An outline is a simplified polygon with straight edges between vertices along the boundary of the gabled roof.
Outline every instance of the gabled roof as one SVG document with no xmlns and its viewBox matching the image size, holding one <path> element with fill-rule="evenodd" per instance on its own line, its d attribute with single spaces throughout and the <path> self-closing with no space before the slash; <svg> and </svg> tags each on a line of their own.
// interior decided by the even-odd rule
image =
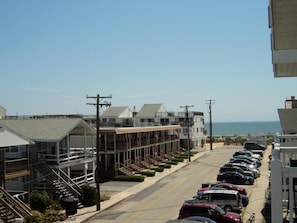
<svg viewBox="0 0 297 223">
<path fill-rule="evenodd" d="M 16 146 L 21 145 L 27 145 L 31 143 L 27 140 L 26 140 L 10 131 L 6 128 L 0 125 L 0 147 Z"/>
<path fill-rule="evenodd" d="M 130 107 L 124 106 L 111 106 L 113 107 L 109 107 L 101 116 L 102 117 L 115 117 L 113 118 L 121 117 L 132 118 L 132 111 L 128 108 Z"/>
<path fill-rule="evenodd" d="M 94 129 L 90 128 L 88 124 L 84 120 L 77 118 L 49 118 L 47 119 L 27 119 L 5 120 L 0 120 L 0 124 L 5 126 L 24 137 L 33 141 L 52 141 L 57 142 L 64 138 L 67 134 L 76 135 L 84 135 L 86 132 L 86 135 L 97 135 Z"/>
<path fill-rule="evenodd" d="M 153 118 L 157 116 L 157 113 L 168 113 L 163 105 L 164 104 L 144 104 L 142 108 L 140 110 L 136 116 L 136 117 L 141 118 Z"/>
<path fill-rule="evenodd" d="M 280 122 L 282 129 L 283 133 L 286 134 L 293 134 L 297 133 L 297 109 L 295 108 L 291 108 L 293 109 L 278 109 L 278 111 Z"/>
</svg>

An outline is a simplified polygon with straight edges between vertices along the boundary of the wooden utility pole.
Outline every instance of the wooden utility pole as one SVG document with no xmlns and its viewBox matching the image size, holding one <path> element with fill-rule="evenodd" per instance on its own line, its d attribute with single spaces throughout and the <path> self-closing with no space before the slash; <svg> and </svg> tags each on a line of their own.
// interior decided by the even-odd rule
<svg viewBox="0 0 297 223">
<path fill-rule="evenodd" d="M 87 103 L 88 105 L 92 105 L 96 106 L 96 166 L 95 175 L 96 191 L 97 195 L 96 202 L 96 208 L 98 212 L 101 209 L 100 204 L 100 170 L 99 172 L 100 164 L 100 156 L 99 154 L 101 142 L 100 144 L 99 124 L 100 122 L 99 115 L 99 111 L 100 107 L 105 106 L 111 106 L 111 104 L 110 102 L 106 102 L 100 103 L 101 100 L 107 98 L 111 98 L 111 96 L 103 96 L 103 97 L 98 94 L 96 95 L 98 96 L 88 96 L 85 98 L 90 99 L 88 98 L 96 99 L 96 103 Z"/>
<path fill-rule="evenodd" d="M 213 148 L 213 144 L 212 146 L 213 142 L 212 129 L 212 106 L 215 102 L 215 100 L 210 100 L 212 99 L 206 101 L 207 105 L 208 103 L 209 108 L 210 120 L 209 124 L 210 138 L 210 150 L 214 149 Z"/>
<path fill-rule="evenodd" d="M 185 108 L 186 123 L 187 129 L 187 145 L 188 157 L 188 161 L 191 161 L 190 156 L 190 140 L 189 125 L 189 119 L 188 108 L 190 107 L 194 107 L 193 105 L 191 106 L 185 105 L 187 106 L 180 106 L 180 108 Z"/>
</svg>

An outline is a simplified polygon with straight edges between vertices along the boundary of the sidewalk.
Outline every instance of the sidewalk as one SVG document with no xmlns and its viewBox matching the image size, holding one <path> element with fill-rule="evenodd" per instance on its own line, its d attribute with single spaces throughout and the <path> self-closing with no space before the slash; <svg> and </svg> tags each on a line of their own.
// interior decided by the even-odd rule
<svg viewBox="0 0 297 223">
<path fill-rule="evenodd" d="M 268 187 L 270 174 L 269 165 L 268 160 L 269 162 L 269 156 L 271 153 L 271 146 L 268 146 L 268 147 L 265 151 L 260 169 L 261 176 L 257 179 L 256 180 L 254 185 L 250 188 L 249 189 L 249 200 L 250 206 L 249 204 L 243 213 L 243 219 L 245 223 L 250 216 L 250 214 L 255 213 L 255 223 L 262 223 L 266 222 L 264 217 L 261 212 L 264 207 L 265 203 L 265 195 L 266 190 Z"/>
</svg>

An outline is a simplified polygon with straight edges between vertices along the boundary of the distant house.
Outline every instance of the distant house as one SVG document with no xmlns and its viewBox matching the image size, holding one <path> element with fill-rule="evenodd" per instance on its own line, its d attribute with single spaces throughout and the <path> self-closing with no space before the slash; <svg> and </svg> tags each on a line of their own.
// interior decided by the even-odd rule
<svg viewBox="0 0 297 223">
<path fill-rule="evenodd" d="M 202 147 L 204 146 L 206 142 L 206 138 L 204 126 L 204 114 L 201 112 L 193 111 L 189 111 L 188 114 L 188 122 L 186 119 L 186 112 L 178 112 L 178 113 L 175 117 L 175 123 L 181 125 L 181 130 L 179 134 L 180 142 L 181 146 L 185 149 L 187 149 L 188 145 L 188 136 L 189 138 L 189 145 L 190 149 Z M 188 132 L 188 128 L 189 130 L 189 135 Z"/>
<path fill-rule="evenodd" d="M 100 115 L 100 125 L 103 126 L 126 127 L 132 127 L 133 125 L 133 114 L 129 107 L 125 106 L 110 106 L 105 112 Z"/>
<path fill-rule="evenodd" d="M 143 106 L 137 114 L 136 113 L 135 120 L 135 127 L 140 126 L 149 126 L 168 125 L 169 123 L 169 116 L 167 111 L 163 104 L 144 104 Z"/>
<path fill-rule="evenodd" d="M 6 116 L 6 109 L 0 105 L 0 119 L 1 119 Z"/>
</svg>

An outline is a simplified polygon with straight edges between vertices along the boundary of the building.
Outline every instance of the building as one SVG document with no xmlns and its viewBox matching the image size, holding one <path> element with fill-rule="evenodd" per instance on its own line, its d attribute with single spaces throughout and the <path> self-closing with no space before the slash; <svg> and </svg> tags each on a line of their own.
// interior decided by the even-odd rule
<svg viewBox="0 0 297 223">
<path fill-rule="evenodd" d="M 297 169 L 295 166 L 295 162 L 297 151 L 297 140 L 296 136 L 297 128 L 296 117 L 297 117 L 295 97 L 294 97 L 285 101 L 285 109 L 278 109 L 279 118 L 283 130 L 283 134 L 277 136 L 275 142 L 271 163 L 271 209 L 273 210 L 271 213 L 271 222 L 276 223 L 283 222 L 283 211 L 287 211 L 288 215 L 288 221 L 291 223 L 296 221 L 296 203 L 295 180 L 297 176 Z M 297 77 L 297 43 L 296 39 L 297 35 L 297 1 L 293 0 L 288 0 L 284 1 L 278 0 L 270 0 L 268 9 L 269 15 L 269 27 L 271 30 L 271 40 L 272 58 L 274 77 Z M 284 200 L 287 205 L 282 205 Z"/>
<path fill-rule="evenodd" d="M 100 128 L 101 141 L 100 156 L 101 163 L 100 170 L 100 176 L 108 180 L 113 178 L 114 176 L 123 174 L 132 175 L 136 172 L 160 162 L 180 152 L 179 136 L 175 133 L 180 129 L 180 125 L 167 125 L 165 126 L 133 127 L 104 127 Z"/>
<path fill-rule="evenodd" d="M 6 115 L 6 109 L 0 105 L 0 119 L 4 118 Z"/>
<path fill-rule="evenodd" d="M 23 222 L 30 222 L 31 217 L 30 208 L 25 204 L 29 204 L 30 180 L 30 174 L 29 151 L 31 142 L 23 138 L 0 124 L 0 223 L 2 219 L 6 222 L 12 222 L 20 218 Z"/>
<path fill-rule="evenodd" d="M 54 117 L 54 118 L 46 117 L 27 117 L 19 118 L 15 119 L 4 119 L 0 120 L 0 125 L 5 126 L 20 136 L 33 142 L 30 147 L 30 165 L 31 169 L 30 176 L 31 185 L 30 186 L 31 190 L 36 189 L 46 189 L 52 194 L 56 196 L 73 196 L 78 198 L 82 195 L 80 186 L 94 182 L 94 171 L 96 166 L 95 149 L 95 139 L 96 137 L 95 130 L 88 125 L 83 119 L 79 118 Z"/>
<path fill-rule="evenodd" d="M 125 127 L 132 127 L 133 125 L 133 112 L 126 106 L 110 106 L 105 112 L 100 115 L 100 125 L 102 126 L 106 126 Z"/>
<path fill-rule="evenodd" d="M 180 146 L 187 150 L 188 144 L 188 137 L 189 139 L 189 145 L 190 149 L 196 148 L 200 148 L 204 146 L 206 141 L 206 137 L 204 127 L 204 113 L 195 111 L 185 112 L 180 112 L 176 113 L 167 111 L 163 104 L 144 104 L 139 112 L 133 112 L 127 107 L 111 107 L 104 112 L 100 117 L 100 125 L 106 127 L 110 126 L 119 127 L 144 127 L 155 126 L 176 125 L 180 125 L 181 127 L 179 131 L 175 133 L 179 136 L 180 140 Z M 188 127 L 189 129 L 189 135 L 188 132 Z"/>
<path fill-rule="evenodd" d="M 191 111 L 186 114 L 186 112 L 179 112 L 175 118 L 175 123 L 176 123 L 182 126 L 179 135 L 181 147 L 182 147 L 186 149 L 188 148 L 188 137 L 189 139 L 189 149 L 198 148 L 203 148 L 206 142 L 206 138 L 204 126 L 204 114 L 201 112 L 195 112 Z M 189 129 L 189 133 L 188 135 L 188 131 Z"/>
</svg>

